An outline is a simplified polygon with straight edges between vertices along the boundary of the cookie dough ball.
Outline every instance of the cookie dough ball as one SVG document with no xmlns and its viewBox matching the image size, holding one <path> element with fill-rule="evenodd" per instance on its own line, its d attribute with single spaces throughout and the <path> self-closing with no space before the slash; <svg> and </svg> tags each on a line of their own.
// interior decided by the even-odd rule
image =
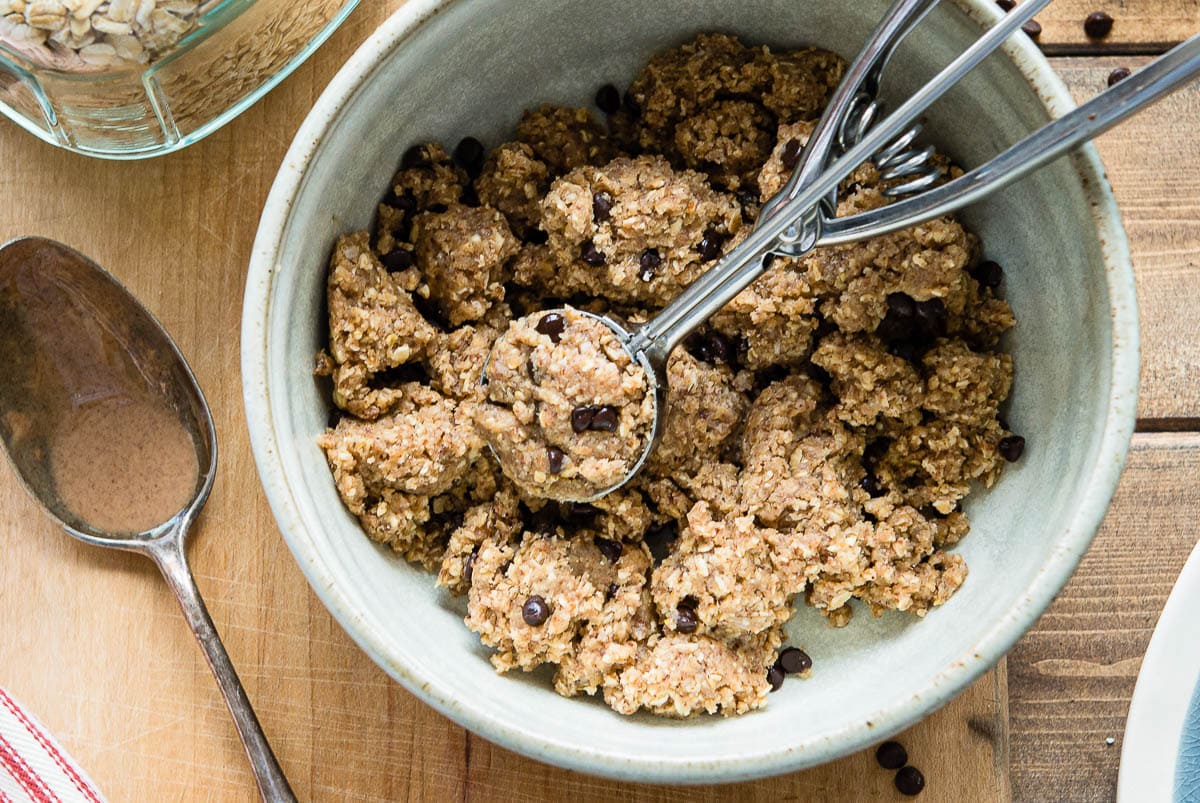
<svg viewBox="0 0 1200 803">
<path fill-rule="evenodd" d="M 798 365 L 806 359 L 811 351 L 813 334 L 819 325 L 815 312 L 817 300 L 805 273 L 797 270 L 795 260 L 776 258 L 771 268 L 718 312 L 711 320 L 711 325 L 726 336 L 738 339 L 742 346 L 737 356 L 747 369 L 760 370 L 773 366 Z"/>
<path fill-rule="evenodd" d="M 711 365 L 694 358 L 683 349 L 675 349 L 668 362 L 668 387 L 666 424 L 660 442 L 650 458 L 648 469 L 657 474 L 668 474 L 675 471 L 694 471 L 701 466 L 718 460 L 724 444 L 739 427 L 749 403 L 746 396 L 734 388 L 734 374 L 728 367 Z"/>
<path fill-rule="evenodd" d="M 974 352 L 961 340 L 943 340 L 923 357 L 928 389 L 923 404 L 925 409 L 943 419 L 968 425 L 983 426 L 997 417 L 1001 403 L 1008 397 L 1011 388 L 1013 369 L 1011 356 L 1007 354 Z"/>
<path fill-rule="evenodd" d="M 764 203 L 779 192 L 786 184 L 797 164 L 815 128 L 815 121 L 800 121 L 779 126 L 776 132 L 776 142 L 760 172 L 757 183 L 760 191 L 760 200 Z"/>
<path fill-rule="evenodd" d="M 883 486 L 901 493 L 907 503 L 919 509 L 931 507 L 944 516 L 954 511 L 959 501 L 969 492 L 971 481 L 978 481 L 990 487 L 999 476 L 1004 462 L 998 451 L 998 443 L 1007 434 L 994 419 L 979 428 L 942 420 L 932 420 L 904 431 L 892 439 L 876 467 L 876 475 Z"/>
<path fill-rule="evenodd" d="M 648 574 L 653 562 L 648 549 L 642 545 L 626 546 L 618 555 L 609 547 L 600 549 L 613 565 L 614 579 L 605 589 L 603 605 L 598 615 L 584 624 L 575 649 L 561 660 L 554 679 L 555 689 L 566 697 L 583 693 L 594 694 L 602 687 L 616 683 L 619 672 L 636 661 L 640 645 L 656 633 L 657 624 L 649 591 Z"/>
<path fill-rule="evenodd" d="M 619 570 L 590 539 L 541 536 L 526 532 L 518 544 L 488 539 L 480 545 L 473 564 L 468 600 L 467 627 L 478 633 L 484 644 L 496 650 L 491 662 L 500 672 L 519 667 L 527 672 L 544 663 L 558 664 L 574 652 L 577 639 L 585 624 L 600 617 L 609 587 L 618 580 Z"/>
<path fill-rule="evenodd" d="M 496 454 L 506 475 L 530 495 L 567 500 L 587 499 L 620 482 L 640 459 L 654 424 L 654 404 L 645 374 L 609 327 L 570 307 L 560 311 L 540 313 L 515 321 L 496 343 L 487 371 L 486 403 L 480 409 L 476 424 Z"/>
<path fill-rule="evenodd" d="M 505 143 L 490 153 L 475 184 L 480 200 L 485 204 L 500 210 L 506 217 L 513 231 L 523 238 L 539 226 L 541 218 L 541 200 L 550 186 L 550 174 L 547 165 L 536 158 L 531 147 L 523 143 Z"/>
<path fill-rule="evenodd" d="M 390 274 L 369 249 L 367 232 L 358 232 L 339 238 L 332 256 L 327 288 L 330 340 L 329 351 L 333 364 L 325 369 L 335 377 L 334 400 L 337 405 L 363 418 L 376 418 L 398 403 L 399 395 L 394 392 L 380 392 L 368 386 L 373 375 L 417 362 L 426 352 L 437 334 L 414 307 L 410 290 L 415 287 L 416 278 L 414 273 Z"/>
<path fill-rule="evenodd" d="M 618 155 L 617 149 L 588 109 L 562 107 L 545 104 L 535 110 L 526 112 L 517 126 L 517 140 L 530 146 L 534 155 L 556 176 L 586 165 L 603 165 Z"/>
<path fill-rule="evenodd" d="M 714 520 L 707 506 L 699 503 L 688 514 L 686 528 L 681 532 L 676 548 L 653 573 L 652 592 L 665 631 L 708 634 L 726 640 L 740 636 L 758 633 L 783 622 L 790 616 L 788 598 L 772 563 L 770 547 L 765 535 L 750 516 Z"/>
<path fill-rule="evenodd" d="M 762 102 L 783 123 L 818 118 L 842 79 L 847 65 L 844 59 L 832 52 L 814 48 L 775 53 L 768 52 L 764 58 L 769 74 L 769 88 L 763 93 Z"/>
<path fill-rule="evenodd" d="M 720 640 L 707 636 L 672 633 L 661 636 L 640 651 L 636 662 L 621 672 L 616 683 L 604 686 L 605 701 L 619 713 L 631 714 L 644 710 L 670 717 L 683 718 L 703 712 L 731 716 L 745 713 L 765 704 L 770 687 L 766 679 L 766 668 Z"/>
<path fill-rule="evenodd" d="M 504 298 L 503 282 L 506 262 L 517 253 L 520 244 L 512 234 L 503 215 L 490 207 L 470 207 L 453 203 L 442 213 L 427 213 L 418 217 L 414 226 L 417 263 L 427 285 L 430 299 L 435 302 L 453 326 L 483 318 L 492 305 Z"/>
<path fill-rule="evenodd" d="M 674 148 L 687 167 L 707 174 L 716 186 L 731 192 L 754 184 L 755 178 L 774 145 L 775 124 L 773 118 L 758 104 L 742 100 L 721 100 L 680 121 L 674 130 Z"/>
<path fill-rule="evenodd" d="M 428 368 L 434 387 L 447 396 L 457 399 L 480 399 L 483 394 L 481 382 L 484 367 L 494 342 L 501 335 L 501 330 L 482 322 L 477 325 L 465 325 L 447 334 L 439 333 L 436 346 L 431 349 L 427 360 Z"/>
<path fill-rule="evenodd" d="M 502 544 L 512 543 L 521 532 L 522 522 L 519 510 L 519 501 L 515 492 L 510 489 L 503 489 L 490 500 L 470 508 L 463 515 L 461 524 L 453 529 L 440 562 L 437 584 L 447 588 L 455 595 L 464 595 L 470 587 L 473 575 L 473 565 L 480 547 L 487 540 Z"/>
<path fill-rule="evenodd" d="M 582 168 L 556 181 L 543 202 L 543 226 L 549 237 L 547 248 L 531 255 L 537 259 L 519 260 L 515 270 L 517 282 L 531 286 L 544 286 L 549 282 L 562 291 L 604 297 L 611 301 L 660 307 L 680 292 L 716 260 L 742 224 L 739 207 L 731 197 L 713 191 L 703 176 L 692 171 L 676 171 L 661 157 L 618 158 L 601 168 Z"/>
<path fill-rule="evenodd" d="M 911 426 L 919 423 L 921 403 L 925 400 L 924 386 L 920 376 L 910 362 L 888 353 L 877 337 L 863 335 L 851 335 L 835 332 L 825 337 L 811 357 L 813 362 L 831 375 L 831 388 L 838 401 L 836 408 L 839 419 L 854 427 L 872 427 L 881 417 L 900 426 Z"/>
<path fill-rule="evenodd" d="M 831 411 L 819 408 L 822 392 L 820 386 L 805 376 L 797 374 L 769 385 L 752 404 L 743 433 L 743 457 L 745 465 L 741 481 L 742 503 L 765 525 L 782 529 L 802 527 L 812 520 L 822 525 L 853 521 L 858 518 L 850 490 L 862 475 L 860 460 L 865 443 L 862 435 L 844 426 Z"/>
</svg>

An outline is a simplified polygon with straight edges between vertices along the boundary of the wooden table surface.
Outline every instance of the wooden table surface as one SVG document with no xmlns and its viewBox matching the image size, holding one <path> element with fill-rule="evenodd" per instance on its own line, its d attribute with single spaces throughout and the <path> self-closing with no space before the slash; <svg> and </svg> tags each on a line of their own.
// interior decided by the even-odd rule
<svg viewBox="0 0 1200 803">
<path fill-rule="evenodd" d="M 392 682 L 357 649 L 316 599 L 284 547 L 258 485 L 241 408 L 237 339 L 244 274 L 258 216 L 278 165 L 305 112 L 346 57 L 403 0 L 366 0 L 316 57 L 245 115 L 198 146 L 160 160 L 126 164 L 96 162 L 55 150 L 0 121 L 0 240 L 33 232 L 71 242 L 114 271 L 164 322 L 188 356 L 213 407 L 223 451 L 217 489 L 195 534 L 191 555 L 198 581 L 273 744 L 302 800 L 898 800 L 887 775 L 864 752 L 815 770 L 749 784 L 697 789 L 624 785 L 549 768 L 497 748 L 442 718 Z M 1171 98 L 1098 142 L 1131 239 L 1142 313 L 1143 379 L 1138 428 L 1126 472 L 1102 530 L 1070 585 L 1003 663 L 955 701 L 902 737 L 930 780 L 921 800 L 1111 800 L 1114 794 L 1124 720 L 1142 655 L 1167 595 L 1194 542 L 1200 508 L 1200 86 Z M 80 546 L 54 530 L 5 467 L 0 470 L 0 684 L 24 703 L 59 737 L 112 800 L 254 800 L 252 780 L 220 697 L 165 587 L 147 561 Z M 1043 13 L 1043 45 L 1066 82 L 1081 100 L 1100 90 L 1114 66 L 1134 67 L 1200 29 L 1200 0 L 1059 0 Z M 1101 8 L 1118 20 L 1108 41 L 1093 43 L 1083 35 L 1082 17 Z"/>
</svg>

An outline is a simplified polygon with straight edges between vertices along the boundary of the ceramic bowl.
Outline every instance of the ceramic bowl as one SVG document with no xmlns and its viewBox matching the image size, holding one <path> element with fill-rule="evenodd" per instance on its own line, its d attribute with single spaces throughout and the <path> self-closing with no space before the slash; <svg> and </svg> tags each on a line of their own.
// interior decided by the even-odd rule
<svg viewBox="0 0 1200 803">
<path fill-rule="evenodd" d="M 657 0 L 636 9 L 615 0 L 410 0 L 363 45 L 327 88 L 296 137 L 275 182 L 258 232 L 245 295 L 242 364 L 248 422 L 260 475 L 281 531 L 314 590 L 351 636 L 391 676 L 443 714 L 497 744 L 547 762 L 605 776 L 656 782 L 719 782 L 781 773 L 834 759 L 899 731 L 942 705 L 998 660 L 1033 623 L 1069 577 L 1103 517 L 1121 469 L 1135 417 L 1138 363 L 1135 293 L 1125 236 L 1098 158 L 1088 146 L 963 214 L 1007 273 L 1005 289 L 1020 321 L 1007 342 L 1017 369 L 1007 421 L 1029 440 L 1026 454 L 991 491 L 974 493 L 965 504 L 975 526 L 959 548 L 970 567 L 970 578 L 950 602 L 921 620 L 900 614 L 873 618 L 861 610 L 847 629 L 831 630 L 813 610 L 801 609 L 790 624 L 790 641 L 804 646 L 816 662 L 811 680 L 788 682 L 762 710 L 739 718 L 702 717 L 688 721 L 619 716 L 595 700 L 559 698 L 543 673 L 496 675 L 475 635 L 462 624 L 465 606 L 433 586 L 433 578 L 371 543 L 341 504 L 316 439 L 326 425 L 327 401 L 311 374 L 314 355 L 326 340 L 322 311 L 327 258 L 339 233 L 368 226 L 394 167 L 409 144 L 430 139 L 453 143 L 468 133 L 494 145 L 511 132 L 522 109 L 546 100 L 584 106 L 603 82 L 627 83 L 651 53 L 714 29 L 775 46 L 820 45 L 852 58 L 885 8 L 884 1 L 805 0 Z M 932 138 L 960 164 L 975 166 L 1072 105 L 1066 89 L 1030 41 L 1018 34 L 927 115 Z M 911 92 L 999 17 L 993 0 L 959 0 L 939 5 L 890 65 L 886 84 L 893 93 Z"/>
</svg>

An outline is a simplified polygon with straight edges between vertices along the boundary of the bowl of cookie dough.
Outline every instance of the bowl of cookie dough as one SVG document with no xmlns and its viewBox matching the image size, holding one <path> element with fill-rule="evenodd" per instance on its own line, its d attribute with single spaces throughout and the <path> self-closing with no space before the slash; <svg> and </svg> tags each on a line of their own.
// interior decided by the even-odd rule
<svg viewBox="0 0 1200 803">
<path fill-rule="evenodd" d="M 546 500 L 547 477 L 585 477 L 631 416 L 582 362 L 573 309 L 645 317 L 693 280 L 752 227 L 760 202 L 778 187 L 841 73 L 884 10 L 884 2 L 660 2 L 638 10 L 595 0 L 412 0 L 363 45 L 322 94 L 284 160 L 260 223 L 244 300 L 242 365 L 248 423 L 261 479 L 283 536 L 317 595 L 365 652 L 403 686 L 448 717 L 497 744 L 549 763 L 618 779 L 681 783 L 734 781 L 802 769 L 873 745 L 944 705 L 1004 655 L 1064 586 L 1103 518 L 1123 465 L 1135 417 L 1138 371 L 1137 310 L 1127 241 L 1098 157 L 1090 145 L 957 216 L 892 236 L 777 264 L 672 355 L 668 426 L 647 471 L 630 487 L 585 506 Z M 928 112 L 926 134 L 948 163 L 971 168 L 1073 104 L 1035 44 L 1018 35 Z M 999 17 L 991 0 L 941 3 L 887 68 L 884 99 L 910 94 Z M 510 330 L 531 375 L 557 370 L 555 405 L 503 398 L 478 381 L 490 344 Z M 507 477 L 495 464 L 488 443 L 511 432 L 534 433 L 551 445 L 526 460 L 527 476 Z M 868 163 L 842 185 L 841 213 L 881 204 L 887 185 Z"/>
</svg>

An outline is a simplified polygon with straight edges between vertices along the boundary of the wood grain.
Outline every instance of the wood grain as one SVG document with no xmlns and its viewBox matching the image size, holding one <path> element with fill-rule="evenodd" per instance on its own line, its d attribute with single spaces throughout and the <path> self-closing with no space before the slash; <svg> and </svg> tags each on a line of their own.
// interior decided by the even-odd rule
<svg viewBox="0 0 1200 803">
<path fill-rule="evenodd" d="M 1038 41 L 1046 52 L 1053 54 L 1082 54 L 1155 53 L 1163 51 L 1200 31 L 1200 0 L 1054 0 L 1036 19 L 1044 28 Z M 1103 39 L 1091 39 L 1085 35 L 1083 22 L 1088 15 L 1097 11 L 1107 12 L 1115 21 L 1111 33 Z"/>
<path fill-rule="evenodd" d="M 812 772 L 746 785 L 699 790 L 614 784 L 538 765 L 468 735 L 389 681 L 348 639 L 312 594 L 280 539 L 258 486 L 241 411 L 237 339 L 244 271 L 263 200 L 295 128 L 340 63 L 400 0 L 364 3 L 318 55 L 239 120 L 193 149 L 149 163 L 114 164 L 82 159 L 41 144 L 3 121 L 0 128 L 0 239 L 35 232 L 77 245 L 113 270 L 167 325 L 190 360 L 213 405 L 223 453 L 216 491 L 198 528 L 191 555 L 202 590 L 274 745 L 302 798 L 317 800 L 752 799 L 865 799 L 894 796 L 888 778 L 865 753 Z M 0 623 L 0 682 L 32 708 L 115 800 L 252 800 L 254 791 L 236 737 L 204 663 L 154 569 L 134 556 L 107 554 L 72 542 L 44 521 L 5 468 L 0 471 Z M 1192 379 L 1200 362 L 1196 252 L 1200 245 L 1194 206 L 1200 171 L 1186 156 L 1199 140 L 1187 121 L 1164 108 L 1153 124 L 1111 133 L 1101 147 L 1128 217 L 1142 297 L 1147 367 L 1141 414 L 1183 420 L 1200 414 L 1200 397 Z M 1002 668 L 903 738 L 931 781 L 923 800 L 1002 800 L 1008 798 L 1006 689 L 1046 688 L 1024 651 L 1021 673 L 1007 684 Z M 1026 740 L 1013 761 L 1018 797 L 1053 773 L 1030 738 L 1045 724 L 1019 712 Z M 1128 539 L 1158 537 L 1154 530 L 1140 527 L 1143 500 L 1125 491 L 1115 512 Z M 1098 87 L 1110 64 L 1070 59 L 1059 62 L 1076 91 Z M 1159 593 L 1179 568 L 1167 559 L 1143 567 Z M 1040 698 L 1045 716 L 1069 716 L 1069 701 L 1057 690 Z M 1134 460 L 1126 487 L 1157 465 L 1145 446 Z M 1118 574 L 1148 558 L 1133 549 L 1112 554 Z M 1200 92 L 1175 101 L 1195 121 Z M 1141 148 L 1147 139 L 1163 143 L 1165 153 L 1148 160 Z M 1066 651 L 1054 660 L 1087 660 Z M 1164 468 L 1155 488 L 1172 481 Z"/>
<path fill-rule="evenodd" d="M 1138 288 L 1142 354 L 1142 381 L 1139 414 L 1146 428 L 1155 428 L 1152 419 L 1165 419 L 1169 429 L 1200 429 L 1200 321 L 1200 136 L 1195 125 L 1200 118 L 1200 85 L 1193 84 L 1098 139 L 1097 144 L 1122 214 L 1130 242 Z M 1150 59 L 1067 58 L 1054 60 L 1055 67 L 1078 100 L 1088 99 L 1104 89 L 1109 72 L 1120 64 L 1136 69 Z"/>
<path fill-rule="evenodd" d="M 1124 724 L 1141 660 L 1170 590 L 1199 536 L 1193 523 L 1200 517 L 1200 434 L 1161 433 L 1136 435 L 1128 466 L 1105 524 L 1072 580 L 1037 625 L 1009 654 L 1010 741 L 1014 798 L 1031 801 L 1110 801 L 1114 797 Z"/>
</svg>

